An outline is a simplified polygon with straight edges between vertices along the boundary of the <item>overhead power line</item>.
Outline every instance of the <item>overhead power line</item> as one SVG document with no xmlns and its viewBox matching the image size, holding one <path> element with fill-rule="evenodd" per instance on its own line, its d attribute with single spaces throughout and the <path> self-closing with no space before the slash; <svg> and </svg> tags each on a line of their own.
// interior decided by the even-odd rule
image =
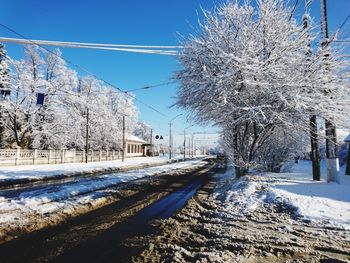
<svg viewBox="0 0 350 263">
<path fill-rule="evenodd" d="M 153 85 L 148 85 L 141 88 L 132 89 L 128 90 L 125 91 L 127 92 L 132 92 L 141 90 L 145 90 L 153 88 L 162 86 L 166 86 L 170 84 L 175 83 L 175 81 L 171 81 L 167 82 Z"/>
<path fill-rule="evenodd" d="M 100 50 L 119 51 L 135 53 L 153 54 L 164 55 L 177 55 L 177 50 L 170 50 L 164 49 L 166 50 L 156 49 L 148 49 L 152 46 L 148 46 L 148 48 L 127 48 L 127 46 L 121 47 L 105 46 L 102 44 L 98 44 L 90 43 L 87 45 L 82 43 L 68 42 L 45 41 L 41 40 L 22 39 L 18 38 L 14 38 L 0 37 L 1 42 L 25 44 L 31 44 L 51 46 L 59 47 L 72 48 L 96 49 Z M 120 44 L 116 46 L 121 46 Z"/>
<path fill-rule="evenodd" d="M 345 25 L 347 21 L 350 17 L 350 15 L 348 15 L 345 19 L 341 25 L 338 30 L 341 30 L 344 25 Z"/>
<path fill-rule="evenodd" d="M 129 48 L 113 47 L 93 45 L 73 44 L 56 42 L 50 41 L 51 42 L 36 40 L 24 39 L 12 38 L 0 37 L 0 41 L 3 42 L 12 43 L 27 44 L 31 44 L 42 45 L 59 47 L 70 48 L 75 48 L 94 49 L 103 50 L 116 51 L 120 51 L 136 53 L 152 54 L 165 55 L 175 55 L 178 53 L 174 50 L 161 50 L 134 48 Z"/>
<path fill-rule="evenodd" d="M 104 79 L 99 77 L 85 68 L 62 57 L 61 57 L 54 52 L 41 45 L 34 42 L 30 42 L 30 44 L 35 45 L 43 49 L 57 57 L 64 59 L 67 63 L 81 70 L 95 78 L 103 82 L 109 86 L 116 89 L 122 93 L 126 94 L 125 95 L 134 99 L 143 105 L 154 111 L 159 114 L 165 117 L 167 117 L 167 116 L 152 106 L 146 103 L 127 92 L 105 80 Z M 30 39 L 7 26 L 3 24 L 0 23 L 0 25 L 13 33 L 26 40 L 31 41 Z"/>
<path fill-rule="evenodd" d="M 44 43 L 51 44 L 60 44 L 65 45 L 63 44 L 71 45 L 75 45 L 94 46 L 113 47 L 126 48 L 133 48 L 152 49 L 180 49 L 184 47 L 180 46 L 166 46 L 156 45 L 158 46 L 150 45 L 138 45 L 118 44 L 113 44 L 97 43 L 93 43 L 73 42 L 59 41 L 39 40 L 32 40 L 30 41 L 37 42 L 41 42 L 43 45 Z M 13 38 L 9 38 L 7 39 L 11 39 Z"/>
</svg>

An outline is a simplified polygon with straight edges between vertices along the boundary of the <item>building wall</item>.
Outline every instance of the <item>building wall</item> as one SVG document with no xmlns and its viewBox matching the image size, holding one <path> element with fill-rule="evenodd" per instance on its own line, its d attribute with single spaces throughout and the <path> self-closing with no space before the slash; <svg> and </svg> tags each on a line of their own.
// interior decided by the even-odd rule
<svg viewBox="0 0 350 263">
<path fill-rule="evenodd" d="M 144 155 L 143 150 L 142 143 L 136 142 L 127 142 L 126 145 L 126 156 L 129 157 L 143 156 Z"/>
</svg>

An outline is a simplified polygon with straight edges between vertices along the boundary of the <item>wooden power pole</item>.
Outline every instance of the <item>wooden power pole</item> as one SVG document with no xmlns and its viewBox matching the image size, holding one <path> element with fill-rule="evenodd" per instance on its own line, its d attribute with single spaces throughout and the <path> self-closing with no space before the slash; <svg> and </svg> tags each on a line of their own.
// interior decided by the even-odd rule
<svg viewBox="0 0 350 263">
<path fill-rule="evenodd" d="M 122 162 L 126 161 L 125 160 L 126 152 L 126 143 L 125 128 L 125 115 L 123 115 L 123 119 L 121 120 L 123 120 L 122 125 L 123 125 L 122 129 L 123 133 L 122 138 Z"/>
<path fill-rule="evenodd" d="M 310 130 L 311 152 L 310 157 L 312 162 L 313 180 L 320 181 L 321 177 L 320 164 L 320 154 L 319 149 L 318 134 L 317 117 L 316 115 L 312 115 L 309 120 Z M 308 10 L 311 3 L 311 1 L 309 0 L 305 0 L 305 10 L 303 18 L 303 27 L 307 35 L 308 35 L 309 27 L 310 23 L 309 19 Z M 311 50 L 311 44 L 310 41 L 307 45 L 306 58 L 308 62 L 310 62 Z M 309 73 L 307 70 L 305 73 L 307 76 Z"/>
<path fill-rule="evenodd" d="M 151 143 L 150 148 L 150 156 L 153 156 L 153 129 L 151 129 L 151 132 L 150 145 Z"/>
<path fill-rule="evenodd" d="M 326 143 L 326 150 L 327 172 L 327 182 L 339 182 L 339 165 L 337 144 L 336 127 L 333 121 L 326 119 L 325 121 Z M 329 48 L 329 40 L 327 11 L 326 0 L 320 0 L 321 4 L 321 26 L 323 39 L 322 42 L 322 48 Z M 325 74 L 327 74 L 327 70 L 329 69 L 327 65 L 329 58 L 329 54 L 326 52 L 324 59 Z M 325 93 L 326 96 L 330 95 L 326 88 Z"/>
<path fill-rule="evenodd" d="M 85 163 L 88 163 L 88 158 L 89 142 L 89 110 L 87 107 L 86 112 L 86 134 L 85 138 L 86 136 L 85 145 Z"/>
<path fill-rule="evenodd" d="M 170 127 L 169 134 L 169 158 L 171 161 L 172 157 L 172 141 L 171 126 L 172 124 L 170 120 L 169 127 Z"/>
</svg>

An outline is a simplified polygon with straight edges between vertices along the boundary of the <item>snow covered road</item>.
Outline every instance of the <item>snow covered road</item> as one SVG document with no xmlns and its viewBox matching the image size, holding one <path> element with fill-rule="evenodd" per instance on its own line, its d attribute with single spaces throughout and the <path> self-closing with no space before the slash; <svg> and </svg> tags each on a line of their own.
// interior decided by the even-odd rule
<svg viewBox="0 0 350 263">
<path fill-rule="evenodd" d="M 30 231 L 61 220 L 68 216 L 85 212 L 108 202 L 109 196 L 117 191 L 114 187 L 131 181 L 180 169 L 197 165 L 201 166 L 207 163 L 200 160 L 192 160 L 190 161 L 180 162 L 142 169 L 125 172 L 115 173 L 88 178 L 76 178 L 72 181 L 65 183 L 46 184 L 34 187 L 0 191 L 0 240 L 6 238 L 8 233 L 17 230 Z M 83 211 L 79 210 L 84 207 Z"/>
</svg>

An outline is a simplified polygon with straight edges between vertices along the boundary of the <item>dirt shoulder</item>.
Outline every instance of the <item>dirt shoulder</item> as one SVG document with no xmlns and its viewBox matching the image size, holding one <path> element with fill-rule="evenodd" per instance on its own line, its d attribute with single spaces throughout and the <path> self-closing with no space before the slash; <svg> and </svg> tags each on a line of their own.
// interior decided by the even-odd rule
<svg viewBox="0 0 350 263">
<path fill-rule="evenodd" d="M 219 187 L 224 187 L 228 182 L 212 181 L 210 185 L 203 189 L 193 198 L 189 200 L 186 206 L 175 216 L 169 219 L 153 222 L 160 227 L 160 234 L 143 238 L 142 243 L 149 243 L 148 247 L 138 256 L 133 258 L 133 262 L 350 262 L 350 231 L 342 229 L 331 228 L 304 220 L 296 215 L 294 209 L 279 201 L 257 204 L 253 210 L 247 208 L 242 201 L 242 194 L 237 188 L 237 201 L 230 208 L 226 206 L 225 197 L 218 195 L 213 196 L 211 193 L 215 184 Z M 263 187 L 259 187 L 252 195 L 265 195 L 267 190 Z M 254 183 L 254 176 L 248 180 Z"/>
</svg>

